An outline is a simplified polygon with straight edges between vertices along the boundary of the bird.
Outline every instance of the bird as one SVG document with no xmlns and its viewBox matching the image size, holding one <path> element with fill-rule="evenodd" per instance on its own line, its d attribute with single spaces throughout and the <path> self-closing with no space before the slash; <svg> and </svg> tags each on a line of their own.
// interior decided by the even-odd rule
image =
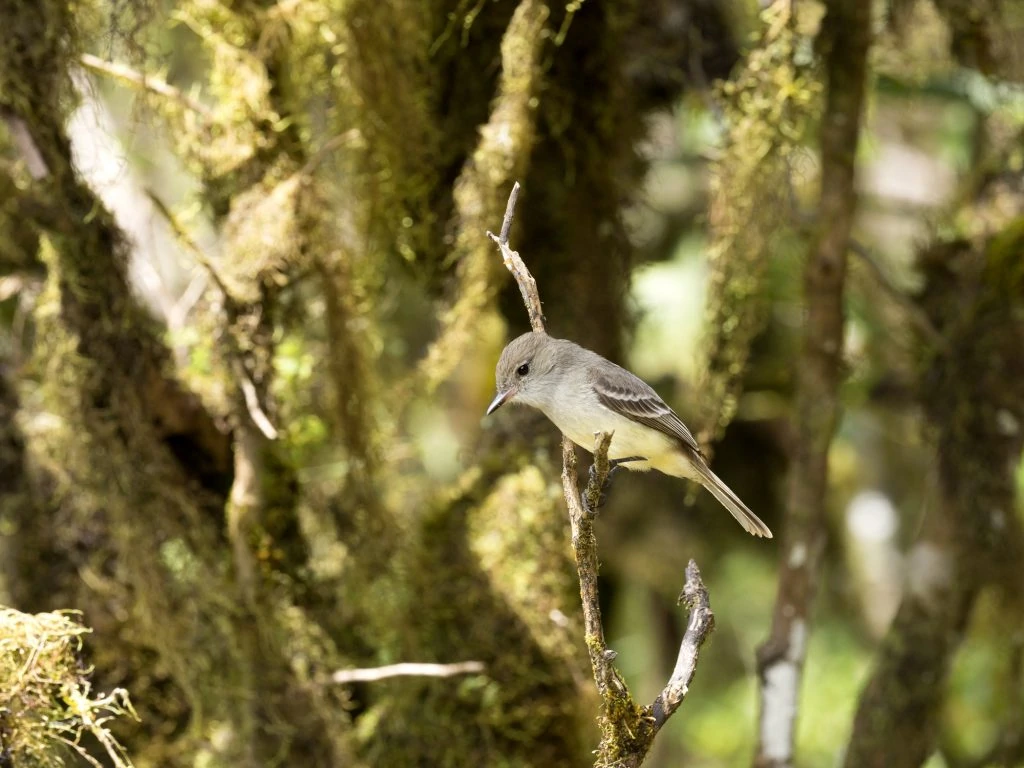
<svg viewBox="0 0 1024 768">
<path fill-rule="evenodd" d="M 749 534 L 772 539 L 772 532 L 712 470 L 696 439 L 680 418 L 649 385 L 628 370 L 569 340 L 554 338 L 543 332 L 533 331 L 515 338 L 503 349 L 496 366 L 496 395 L 485 412 L 488 417 L 506 403 L 527 405 L 539 410 L 577 445 L 592 452 L 596 433 L 613 433 L 607 456 L 613 465 L 636 471 L 657 470 L 665 474 L 694 481 L 706 488 Z"/>
</svg>

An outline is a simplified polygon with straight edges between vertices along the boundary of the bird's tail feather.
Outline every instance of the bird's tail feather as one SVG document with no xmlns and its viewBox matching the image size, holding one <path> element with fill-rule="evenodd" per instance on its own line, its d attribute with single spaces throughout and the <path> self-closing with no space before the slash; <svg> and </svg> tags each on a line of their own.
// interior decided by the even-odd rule
<svg viewBox="0 0 1024 768">
<path fill-rule="evenodd" d="M 729 487 L 702 462 L 694 461 L 692 465 L 698 479 L 733 516 L 746 531 L 755 536 L 769 538 L 773 537 L 772 532 L 743 502 Z"/>
</svg>

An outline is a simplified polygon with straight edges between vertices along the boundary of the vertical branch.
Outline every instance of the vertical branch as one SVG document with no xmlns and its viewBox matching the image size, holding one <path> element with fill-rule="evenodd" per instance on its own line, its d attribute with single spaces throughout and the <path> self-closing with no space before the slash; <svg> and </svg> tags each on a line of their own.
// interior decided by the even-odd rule
<svg viewBox="0 0 1024 768">
<path fill-rule="evenodd" d="M 827 456 L 838 418 L 843 334 L 843 293 L 847 253 L 856 200 L 854 184 L 855 160 L 865 87 L 867 51 L 870 45 L 871 7 L 857 0 L 831 0 L 821 32 L 824 44 L 827 94 L 821 132 L 822 173 L 820 199 L 820 225 L 805 266 L 804 287 L 806 313 L 803 345 L 797 370 L 797 445 L 790 477 L 779 586 L 769 640 L 759 649 L 758 660 L 761 688 L 759 743 L 753 764 L 762 768 L 792 765 L 799 690 L 809 628 L 811 603 L 825 537 L 824 511 L 827 485 Z"/>
</svg>

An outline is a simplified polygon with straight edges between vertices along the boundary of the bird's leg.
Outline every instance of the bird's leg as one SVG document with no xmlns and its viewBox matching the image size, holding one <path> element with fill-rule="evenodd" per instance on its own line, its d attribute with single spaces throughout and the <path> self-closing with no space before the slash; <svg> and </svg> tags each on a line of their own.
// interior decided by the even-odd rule
<svg viewBox="0 0 1024 768">
<path fill-rule="evenodd" d="M 606 493 L 609 491 L 613 475 L 618 471 L 622 464 L 637 461 L 644 461 L 646 457 L 635 456 L 612 460 L 608 460 L 610 468 L 601 485 L 598 491 L 596 503 L 590 511 L 595 513 L 604 505 Z M 596 485 L 597 475 L 595 464 L 591 464 L 589 471 L 589 485 Z M 586 502 L 586 495 L 584 494 L 584 504 L 589 510 L 589 506 Z"/>
</svg>

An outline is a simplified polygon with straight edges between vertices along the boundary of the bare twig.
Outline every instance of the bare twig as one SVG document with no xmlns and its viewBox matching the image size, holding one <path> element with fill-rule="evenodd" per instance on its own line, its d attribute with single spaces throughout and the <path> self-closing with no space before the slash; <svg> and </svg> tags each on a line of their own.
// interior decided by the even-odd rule
<svg viewBox="0 0 1024 768">
<path fill-rule="evenodd" d="M 513 186 L 507 205 L 500 236 L 487 231 L 487 237 L 497 244 L 502 254 L 504 264 L 516 280 L 527 309 L 532 329 L 536 332 L 545 332 L 543 311 L 536 283 L 518 253 L 508 246 L 508 236 L 514 214 L 514 210 L 518 197 L 520 186 L 517 181 Z"/>
<path fill-rule="evenodd" d="M 235 301 L 224 282 L 206 254 L 173 212 L 153 190 L 146 188 L 145 193 L 154 207 L 164 218 L 172 230 L 178 242 L 192 254 L 196 261 L 208 274 L 227 301 Z"/>
<path fill-rule="evenodd" d="M 515 206 L 517 202 L 519 192 L 521 187 L 517 180 L 513 185 L 507 204 L 502 226 L 498 242 L 507 246 L 510 231 L 514 216 Z"/>
<path fill-rule="evenodd" d="M 331 682 L 341 684 L 360 682 L 372 682 L 399 676 L 445 677 L 483 672 L 486 668 L 482 661 L 466 661 L 448 664 L 428 663 L 399 663 L 373 668 L 362 668 L 339 670 L 331 674 Z"/>
<path fill-rule="evenodd" d="M 714 628 L 714 616 L 710 607 L 709 596 L 695 561 L 691 559 L 686 569 L 686 579 L 683 591 L 679 597 L 679 604 L 686 605 L 690 612 L 687 628 L 680 646 L 678 657 L 672 674 L 662 693 L 655 699 L 652 709 L 656 727 L 660 727 L 678 708 L 687 694 L 689 685 L 695 674 L 700 650 L 707 637 Z"/>
<path fill-rule="evenodd" d="M 245 405 L 250 417 L 261 433 L 269 440 L 276 440 L 280 435 L 265 412 L 260 402 L 259 394 L 253 381 L 240 359 L 236 358 L 234 368 L 243 394 Z"/>
<path fill-rule="evenodd" d="M 674 671 L 664 689 L 650 706 L 640 706 L 633 699 L 624 680 L 614 665 L 616 652 L 607 647 L 603 630 L 598 589 L 599 560 L 593 522 L 603 489 L 611 470 L 608 454 L 612 433 L 595 434 L 594 462 L 588 483 L 581 495 L 579 490 L 575 446 L 563 435 L 562 447 L 563 459 L 562 484 L 570 519 L 572 543 L 580 586 L 586 645 L 601 703 L 599 719 L 602 738 L 595 765 L 634 768 L 641 765 L 661 727 L 683 702 L 695 672 L 700 649 L 714 627 L 708 596 L 695 563 L 691 560 L 686 570 L 686 584 L 680 599 L 691 609 L 688 627 L 682 641 Z M 545 332 L 536 283 L 517 252 L 510 249 L 507 240 L 519 188 L 518 182 L 511 192 L 500 236 L 486 233 L 500 248 L 505 265 L 517 280 L 534 332 Z"/>
<path fill-rule="evenodd" d="M 88 70 L 115 78 L 174 100 L 202 117 L 207 121 L 213 121 L 213 115 L 208 107 L 161 79 L 150 76 L 132 69 L 125 65 L 105 60 L 90 54 L 82 54 L 79 59 L 80 63 Z"/>
</svg>

